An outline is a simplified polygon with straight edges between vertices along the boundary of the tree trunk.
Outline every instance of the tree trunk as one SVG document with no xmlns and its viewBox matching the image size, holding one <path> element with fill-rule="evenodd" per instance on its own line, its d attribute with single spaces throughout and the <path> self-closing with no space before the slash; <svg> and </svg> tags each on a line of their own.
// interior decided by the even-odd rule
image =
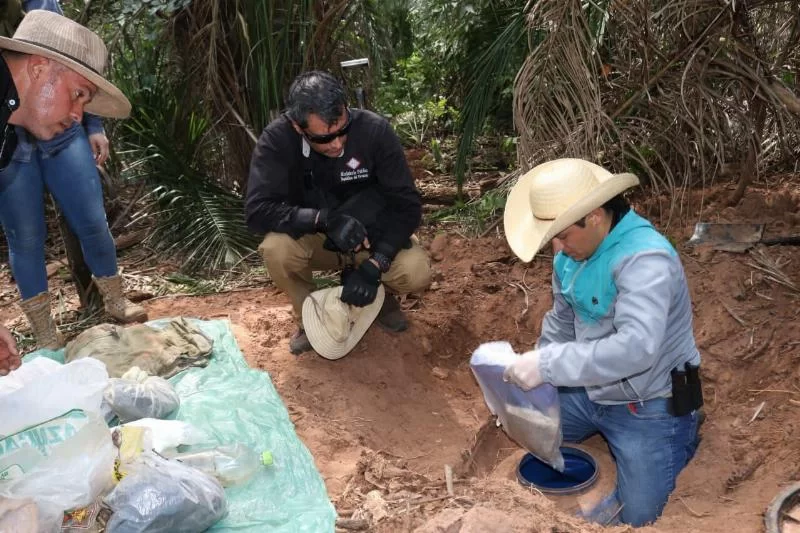
<svg viewBox="0 0 800 533">
<path fill-rule="evenodd" d="M 753 121 L 746 159 L 741 167 L 738 186 L 727 202 L 729 206 L 736 206 L 742 199 L 747 187 L 752 181 L 758 170 L 758 165 L 762 148 L 762 135 L 766 117 L 767 107 L 764 101 L 765 96 L 759 98 L 758 92 L 764 90 L 756 85 L 753 89 L 756 94 L 752 94 L 753 106 L 752 111 Z M 742 64 L 748 64 L 756 72 L 765 77 L 770 77 L 766 69 L 767 62 L 763 60 L 764 54 L 761 53 L 753 36 L 753 31 L 746 5 L 739 4 L 734 14 L 734 19 L 738 26 L 735 36 L 751 53 L 745 54 L 740 48 L 738 55 Z"/>
</svg>

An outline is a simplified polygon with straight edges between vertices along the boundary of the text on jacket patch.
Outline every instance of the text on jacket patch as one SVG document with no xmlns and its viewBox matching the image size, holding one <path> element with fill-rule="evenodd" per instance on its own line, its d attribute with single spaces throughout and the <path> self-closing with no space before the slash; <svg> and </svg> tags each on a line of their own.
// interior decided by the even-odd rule
<svg viewBox="0 0 800 533">
<path fill-rule="evenodd" d="M 343 183 L 365 180 L 369 178 L 369 169 L 361 167 L 354 170 L 342 171 L 340 175 L 340 182 Z"/>
</svg>

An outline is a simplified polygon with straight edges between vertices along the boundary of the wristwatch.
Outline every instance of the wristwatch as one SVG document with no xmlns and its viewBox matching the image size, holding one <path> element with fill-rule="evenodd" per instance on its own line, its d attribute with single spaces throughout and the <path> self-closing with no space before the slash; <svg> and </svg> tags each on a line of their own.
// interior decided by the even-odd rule
<svg viewBox="0 0 800 533">
<path fill-rule="evenodd" d="M 371 259 L 372 259 L 378 263 L 380 271 L 385 274 L 390 268 L 391 266 L 391 261 L 386 255 L 376 252 L 371 255 Z"/>
</svg>

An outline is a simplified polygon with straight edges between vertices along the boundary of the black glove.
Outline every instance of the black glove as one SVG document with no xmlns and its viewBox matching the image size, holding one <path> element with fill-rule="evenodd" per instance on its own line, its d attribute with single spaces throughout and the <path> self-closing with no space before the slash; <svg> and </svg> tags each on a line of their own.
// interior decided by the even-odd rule
<svg viewBox="0 0 800 533">
<path fill-rule="evenodd" d="M 295 238 L 307 234 L 316 233 L 318 231 L 318 224 L 316 221 L 319 211 L 317 209 L 309 208 L 297 208 L 293 214 L 291 222 L 291 228 L 296 236 Z"/>
<path fill-rule="evenodd" d="M 381 273 L 378 267 L 373 264 L 370 260 L 365 260 L 360 264 L 358 268 L 351 272 L 344 278 L 344 284 L 341 296 L 341 301 L 348 304 L 360 307 L 366 306 L 375 300 L 380 282 Z"/>
<path fill-rule="evenodd" d="M 337 249 L 342 252 L 350 252 L 363 243 L 367 235 L 366 229 L 361 222 L 357 219 L 348 215 L 340 214 L 323 209 L 319 213 L 319 219 L 317 225 L 319 230 L 325 232 L 330 240 Z"/>
</svg>

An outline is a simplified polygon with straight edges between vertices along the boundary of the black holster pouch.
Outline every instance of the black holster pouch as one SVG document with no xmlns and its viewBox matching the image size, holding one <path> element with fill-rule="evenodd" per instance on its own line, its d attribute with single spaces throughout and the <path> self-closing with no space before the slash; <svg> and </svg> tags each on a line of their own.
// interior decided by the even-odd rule
<svg viewBox="0 0 800 533">
<path fill-rule="evenodd" d="M 677 367 L 671 371 L 672 389 L 672 412 L 673 416 L 684 416 L 700 408 L 703 404 L 702 386 L 699 374 L 699 366 L 694 366 L 686 362 L 682 371 Z"/>
</svg>

